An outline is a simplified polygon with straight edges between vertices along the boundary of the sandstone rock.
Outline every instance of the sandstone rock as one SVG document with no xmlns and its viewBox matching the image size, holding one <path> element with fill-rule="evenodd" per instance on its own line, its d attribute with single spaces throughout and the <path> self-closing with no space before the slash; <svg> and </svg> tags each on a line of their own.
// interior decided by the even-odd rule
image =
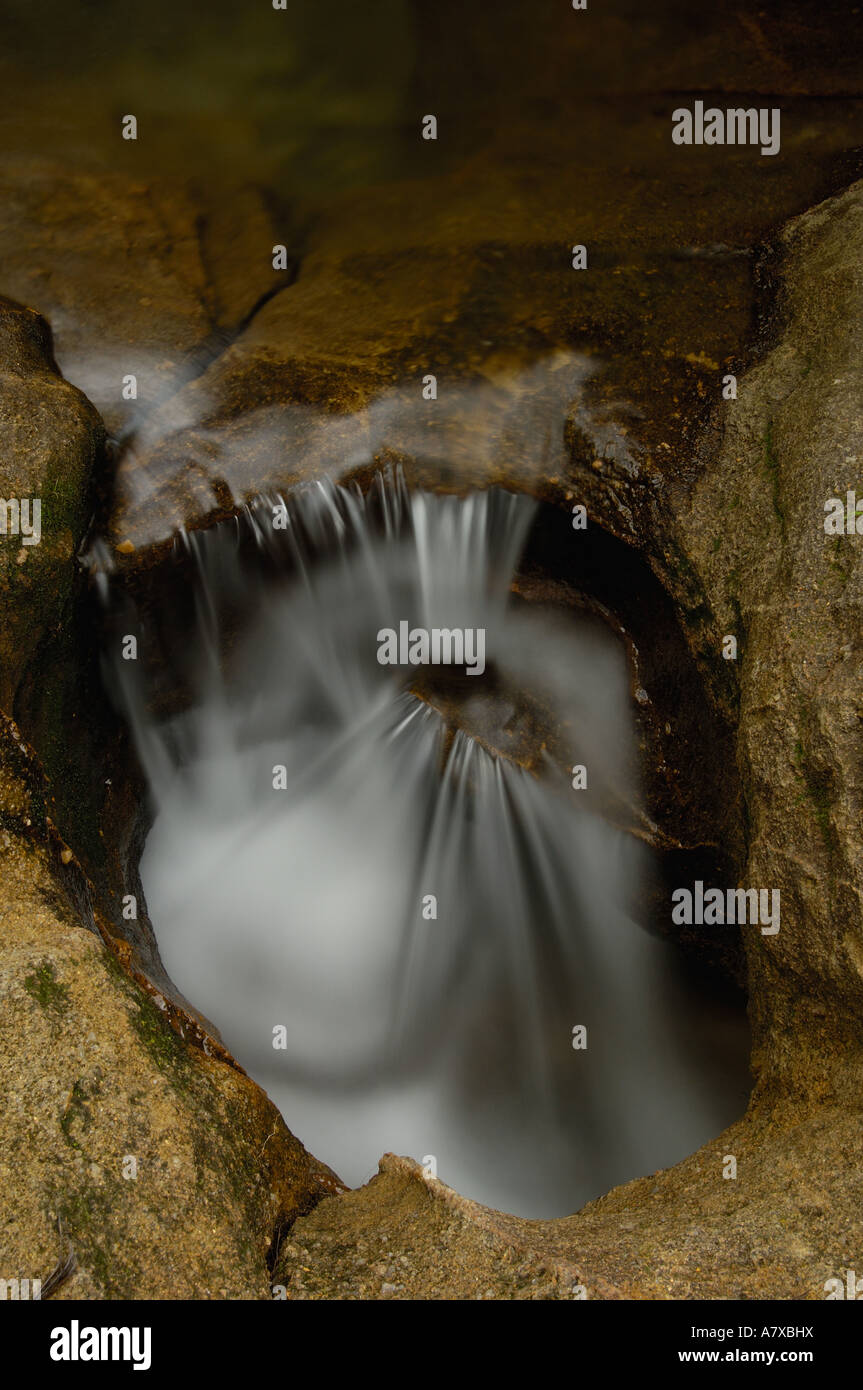
<svg viewBox="0 0 863 1390">
<path fill-rule="evenodd" d="M 555 487 L 572 481 L 557 455 L 564 441 L 578 479 L 597 462 L 608 477 L 588 479 L 602 522 L 632 540 L 646 480 L 677 480 L 691 473 L 699 421 L 742 355 L 756 302 L 754 250 L 781 222 L 821 195 L 824 185 L 800 131 L 786 132 L 781 163 L 729 147 L 718 165 L 670 142 L 671 91 L 690 87 L 694 37 L 675 32 L 675 44 L 659 45 L 654 31 L 636 26 L 614 63 L 627 63 L 630 91 L 661 70 L 662 99 L 649 120 L 642 105 L 603 101 L 601 112 L 562 80 L 566 62 L 585 58 L 577 21 L 564 27 L 547 15 L 526 25 L 511 16 L 491 43 L 486 26 L 472 53 L 485 85 L 505 108 L 507 84 L 556 80 L 561 90 L 554 122 L 545 117 L 539 90 L 519 120 L 493 128 L 475 93 L 458 92 L 446 138 L 420 149 L 388 180 L 299 205 L 300 244 L 296 282 L 261 306 L 236 339 L 164 406 L 148 413 L 120 463 L 110 532 L 115 545 L 141 551 L 187 528 L 228 516 L 256 493 L 286 490 L 299 481 L 398 458 L 419 478 L 447 488 L 505 479 L 511 487 Z M 748 82 L 793 96 L 802 88 L 754 20 L 741 33 Z M 843 110 L 842 118 L 807 128 L 823 159 L 859 140 L 859 113 Z M 834 90 L 820 32 L 810 34 L 810 55 L 822 90 Z M 698 30 L 697 41 L 717 71 L 725 71 L 724 38 Z M 519 42 L 538 47 L 542 60 L 532 72 L 512 71 Z M 438 378 L 438 401 L 423 399 L 423 380 L 430 372 Z M 587 247 L 588 271 L 571 268 L 573 245 Z M 619 17 L 604 16 L 611 43 L 620 47 Z M 597 33 L 591 29 L 591 81 L 596 78 Z M 799 55 L 804 39 L 795 29 L 787 50 Z M 563 390 L 561 353 L 570 377 Z"/>
<path fill-rule="evenodd" d="M 571 1299 L 581 1280 L 578 1265 L 550 1257 L 530 1231 L 532 1223 L 518 1221 L 470 1201 L 436 1179 L 425 1179 L 418 1163 L 388 1153 L 380 1162 L 379 1173 L 369 1184 L 334 1201 L 324 1200 L 311 1218 L 298 1220 L 281 1246 L 272 1279 L 276 1295 L 292 1301 L 324 1299 L 509 1299 L 522 1300 Z M 620 1296 L 604 1279 L 593 1290 L 609 1297 Z"/>
</svg>

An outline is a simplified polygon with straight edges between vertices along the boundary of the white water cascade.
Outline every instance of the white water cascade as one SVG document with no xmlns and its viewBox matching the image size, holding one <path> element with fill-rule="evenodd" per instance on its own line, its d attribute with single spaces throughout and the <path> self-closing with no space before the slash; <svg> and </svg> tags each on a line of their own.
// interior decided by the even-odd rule
<svg viewBox="0 0 863 1390">
<path fill-rule="evenodd" d="M 737 1116 L 739 1099 L 712 1095 L 686 1047 L 698 1004 L 681 1002 L 668 965 L 673 948 L 639 925 L 639 882 L 644 846 L 600 813 L 606 802 L 635 803 L 627 664 L 618 640 L 595 624 L 517 600 L 510 588 L 535 508 L 531 500 L 496 491 L 459 498 L 408 493 L 401 481 L 379 479 L 369 494 L 325 483 L 251 506 L 243 521 L 184 539 L 195 566 L 197 637 L 176 656 L 195 697 L 166 717 L 151 713 L 138 663 L 118 661 L 118 677 L 156 812 L 140 870 L 164 965 L 180 990 L 217 1026 L 230 1050 L 277 1103 L 294 1134 L 352 1185 L 364 1182 L 385 1150 L 413 1155 L 453 1187 L 490 1205 L 536 1217 L 567 1213 L 617 1183 L 678 1160 Z M 412 628 L 484 629 L 486 672 L 379 664 L 378 632 L 407 620 Z M 567 738 L 565 764 L 530 733 L 535 709 Z M 572 764 L 587 767 L 588 790 L 573 789 Z M 262 563 L 248 561 L 250 533 Z"/>
</svg>

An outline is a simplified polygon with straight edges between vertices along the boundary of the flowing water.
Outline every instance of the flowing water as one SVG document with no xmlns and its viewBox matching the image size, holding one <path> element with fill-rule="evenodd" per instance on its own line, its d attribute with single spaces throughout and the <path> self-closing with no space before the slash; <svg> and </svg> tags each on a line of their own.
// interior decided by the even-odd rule
<svg viewBox="0 0 863 1390">
<path fill-rule="evenodd" d="M 647 933 L 638 919 L 645 849 L 607 810 L 635 803 L 627 663 L 616 638 L 594 623 L 517 601 L 511 585 L 535 509 L 531 500 L 495 490 L 462 498 L 408 493 L 400 479 L 379 477 L 369 494 L 326 483 L 253 504 L 238 523 L 182 538 L 194 562 L 195 633 L 174 652 L 178 682 L 194 692 L 184 707 L 157 718 L 141 662 L 119 661 L 117 673 L 154 803 L 155 818 L 142 863 L 142 880 L 164 963 L 177 986 L 215 1023 L 232 1052 L 277 1102 L 292 1130 L 351 1185 L 366 1180 L 384 1150 L 413 1154 L 452 1186 L 491 1205 L 538 1217 L 570 1211 L 614 1184 L 682 1158 L 740 1112 L 735 1087 L 710 1085 L 690 1045 L 700 1006 L 675 984 L 670 945 Z M 485 669 L 380 665 L 379 632 L 405 621 L 413 628 L 485 630 Z M 586 766 L 588 789 L 572 788 L 573 765 Z M 564 730 L 565 763 L 547 731 Z"/>
</svg>

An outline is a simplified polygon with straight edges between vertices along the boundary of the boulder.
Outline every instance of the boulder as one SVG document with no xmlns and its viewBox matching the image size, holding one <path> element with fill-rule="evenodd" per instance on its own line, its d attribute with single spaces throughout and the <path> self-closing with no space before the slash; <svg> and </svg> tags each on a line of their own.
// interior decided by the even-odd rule
<svg viewBox="0 0 863 1390">
<path fill-rule="evenodd" d="M 772 350 L 743 377 L 738 400 L 727 404 L 722 449 L 705 470 L 680 521 L 687 550 L 721 630 L 738 638 L 739 721 L 738 758 L 746 806 L 747 841 L 746 884 L 781 889 L 781 931 L 772 937 L 754 933 L 747 937 L 756 1069 L 817 1091 L 825 1061 L 863 1048 L 863 897 L 861 732 L 863 553 L 859 534 L 826 534 L 829 499 L 842 499 L 858 485 L 863 448 L 863 183 L 792 221 L 782 235 L 781 335 Z"/>
</svg>

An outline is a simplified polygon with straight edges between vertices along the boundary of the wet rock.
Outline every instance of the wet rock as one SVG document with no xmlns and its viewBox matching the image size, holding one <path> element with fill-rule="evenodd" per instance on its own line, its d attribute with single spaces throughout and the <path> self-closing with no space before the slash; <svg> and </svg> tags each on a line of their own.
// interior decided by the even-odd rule
<svg viewBox="0 0 863 1390">
<path fill-rule="evenodd" d="M 863 318 L 863 183 L 791 223 L 782 236 L 783 288 L 778 310 L 785 322 L 779 343 L 742 379 L 739 399 L 726 407 L 723 449 L 701 480 L 683 520 L 689 550 L 723 632 L 736 634 L 739 645 L 739 760 L 747 808 L 748 848 L 746 883 L 781 889 L 781 931 L 771 938 L 754 932 L 748 939 L 757 1059 L 766 1086 L 783 1078 L 817 1091 L 822 1059 L 863 1049 L 863 860 L 861 856 L 861 605 L 863 601 L 863 554 L 859 534 L 825 534 L 826 503 L 858 487 L 863 446 Z"/>
<path fill-rule="evenodd" d="M 0 238 L 4 293 L 34 308 L 51 322 L 61 370 L 99 408 L 111 433 L 134 429 L 141 410 L 151 410 L 202 370 L 223 349 L 259 301 L 285 284 L 290 275 L 272 270 L 273 240 L 285 242 L 286 231 L 277 237 L 263 195 L 249 187 L 221 188 L 218 198 L 197 191 L 194 184 L 134 178 L 115 171 L 84 171 L 30 158 L 26 162 L 7 159 L 0 170 L 0 192 L 6 213 Z M 136 378 L 132 398 L 130 376 Z"/>
<path fill-rule="evenodd" d="M 257 492 L 286 490 L 298 481 L 398 458 L 420 479 L 451 488 L 504 480 L 511 486 L 553 490 L 572 479 L 561 465 L 561 447 L 598 517 L 627 540 L 637 532 L 645 484 L 690 476 L 699 424 L 743 352 L 757 298 L 754 249 L 786 219 L 822 196 L 832 161 L 863 138 L 856 103 L 819 104 L 812 93 L 836 93 L 836 72 L 823 23 L 814 11 L 776 34 L 759 19 L 743 21 L 731 56 L 724 22 L 689 30 L 681 14 L 595 16 L 588 27 L 548 6 L 541 14 L 507 16 L 492 40 L 486 26 L 438 15 L 416 81 L 429 110 L 449 90 L 451 110 L 440 140 L 424 143 L 414 131 L 390 177 L 372 186 L 337 185 L 325 204 L 297 196 L 301 232 L 296 282 L 262 306 L 235 341 L 164 408 L 150 412 L 121 463 L 111 531 L 115 545 L 140 549 L 229 514 Z M 711 70 L 723 91 L 781 93 L 783 150 L 776 160 L 730 146 L 714 161 L 670 141 L 675 90 L 692 90 L 693 73 Z M 454 69 L 446 24 L 458 26 L 464 45 Z M 524 95 L 518 120 L 507 107 L 515 84 Z M 587 270 L 572 268 L 575 245 L 587 248 Z M 422 395 L 429 374 L 437 378 L 437 401 Z M 547 83 L 556 83 L 553 119 L 549 114 Z M 470 64 L 470 79 L 454 80 L 460 62 Z M 613 75 L 597 78 L 611 52 Z M 608 26 L 606 48 L 594 26 Z"/>
<path fill-rule="evenodd" d="M 34 795 L 69 844 L 93 893 L 92 896 L 111 921 L 120 921 L 124 893 L 137 893 L 137 848 L 132 849 L 141 799 L 128 751 L 105 697 L 98 667 L 96 606 L 82 607 L 83 579 L 75 559 L 94 511 L 105 468 L 105 429 L 93 405 L 58 373 L 49 328 L 43 317 L 9 300 L 0 300 L 0 711 L 18 718 L 22 738 L 38 751 L 40 787 Z M 145 928 L 138 942 L 142 964 L 158 977 L 158 958 Z M 84 919 L 93 918 L 90 888 L 77 893 Z M 39 520 L 39 539 L 21 533 Z"/>
<path fill-rule="evenodd" d="M 684 403 L 735 352 L 746 326 L 750 288 L 747 256 L 719 257 L 706 268 L 657 246 L 641 223 L 638 235 L 588 214 L 590 187 L 564 199 L 555 181 L 527 180 L 519 169 L 477 188 L 454 178 L 355 194 L 313 225 L 295 284 L 262 307 L 236 342 L 161 411 L 151 413 L 119 467 L 111 538 L 139 549 L 229 514 L 258 492 L 284 491 L 309 476 L 339 476 L 386 461 L 402 461 L 412 480 L 454 490 L 496 482 L 563 495 L 567 458 L 588 469 L 596 459 L 625 486 L 652 468 L 651 449 L 680 447 Z M 586 242 L 602 242 L 588 273 L 576 273 L 570 264 L 573 222 Z M 656 400 L 672 395 L 680 409 L 658 415 Z M 617 504 L 615 526 L 632 535 Z"/>
<path fill-rule="evenodd" d="M 91 509 L 92 479 L 103 449 L 104 429 L 96 412 L 82 394 L 61 377 L 54 362 L 50 329 L 44 319 L 32 310 L 0 298 L 0 562 L 0 708 L 11 710 L 17 687 L 43 636 L 60 621 L 70 594 L 74 573 L 73 559 L 87 525 Z"/>
</svg>

